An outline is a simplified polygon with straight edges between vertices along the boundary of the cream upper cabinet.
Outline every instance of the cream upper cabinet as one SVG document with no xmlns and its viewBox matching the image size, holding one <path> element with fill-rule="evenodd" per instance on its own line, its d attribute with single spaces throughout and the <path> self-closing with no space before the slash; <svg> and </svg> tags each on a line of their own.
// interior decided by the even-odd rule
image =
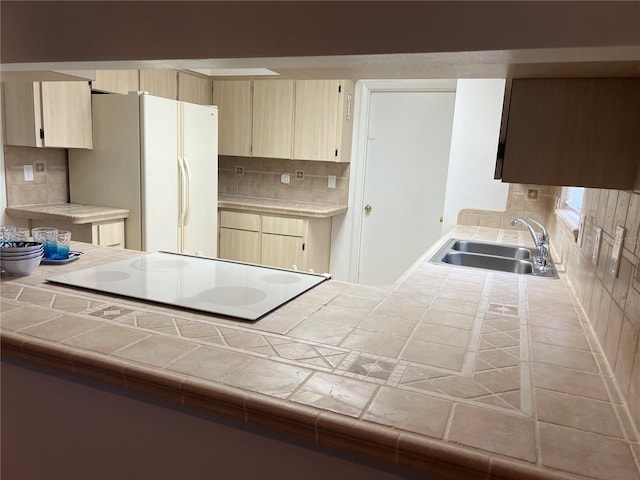
<svg viewBox="0 0 640 480">
<path fill-rule="evenodd" d="M 252 82 L 248 80 L 224 80 L 213 82 L 213 104 L 218 106 L 219 116 L 219 154 L 234 156 L 251 156 L 252 126 Z"/>
<path fill-rule="evenodd" d="M 353 97 L 354 85 L 352 81 L 336 80 L 300 80 L 295 82 L 295 112 L 293 154 L 293 159 L 349 162 L 351 150 Z"/>
<path fill-rule="evenodd" d="M 126 94 L 131 91 L 136 91 L 140 90 L 139 85 L 139 74 L 138 70 L 96 70 L 96 78 L 92 83 L 92 89 L 105 92 L 113 93 Z"/>
<path fill-rule="evenodd" d="M 38 147 L 79 148 L 92 148 L 91 92 L 89 82 L 10 82 L 3 84 L 4 121 L 5 127 L 5 144 Z"/>
<path fill-rule="evenodd" d="M 212 81 L 206 77 L 201 75 L 191 74 L 186 72 L 178 71 L 178 100 L 197 104 L 208 105 L 212 105 Z"/>
<path fill-rule="evenodd" d="M 294 80 L 254 80 L 253 85 L 253 101 L 252 156 L 256 157 L 277 158 L 292 158 L 293 137 L 294 101 Z"/>
<path fill-rule="evenodd" d="M 505 182 L 546 185 L 568 185 L 627 190 L 640 187 L 640 78 L 576 78 L 536 79 L 513 79 L 506 95 L 501 136 L 502 147 L 498 157 L 496 176 Z"/>
<path fill-rule="evenodd" d="M 178 96 L 178 72 L 175 70 L 139 70 L 139 86 L 141 91 L 147 92 L 151 95 L 176 100 Z"/>
</svg>

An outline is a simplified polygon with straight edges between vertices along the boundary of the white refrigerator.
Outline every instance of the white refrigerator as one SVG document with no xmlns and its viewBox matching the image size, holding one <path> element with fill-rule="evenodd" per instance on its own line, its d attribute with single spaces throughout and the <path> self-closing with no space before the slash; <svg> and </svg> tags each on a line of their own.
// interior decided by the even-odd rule
<svg viewBox="0 0 640 480">
<path fill-rule="evenodd" d="M 92 96 L 93 150 L 69 149 L 69 182 L 71 203 L 127 208 L 131 214 L 125 221 L 125 248 L 147 251 L 165 250 L 217 257 L 218 127 L 218 107 L 193 104 L 133 92 L 127 95 L 113 94 L 96 94 Z"/>
</svg>

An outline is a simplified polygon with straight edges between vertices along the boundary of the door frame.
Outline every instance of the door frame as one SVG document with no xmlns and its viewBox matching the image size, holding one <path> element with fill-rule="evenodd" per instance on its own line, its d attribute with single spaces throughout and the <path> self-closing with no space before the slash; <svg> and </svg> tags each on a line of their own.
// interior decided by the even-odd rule
<svg viewBox="0 0 640 480">
<path fill-rule="evenodd" d="M 354 130 L 350 168 L 348 211 L 344 216 L 334 217 L 333 224 L 331 266 L 331 272 L 337 279 L 353 283 L 358 283 L 362 240 L 362 224 L 364 217 L 363 213 L 367 149 L 368 144 L 367 135 L 369 124 L 371 105 L 371 96 L 373 92 L 456 92 L 457 79 L 430 79 L 428 80 L 361 80 L 356 83 L 356 89 L 354 111 Z"/>
</svg>

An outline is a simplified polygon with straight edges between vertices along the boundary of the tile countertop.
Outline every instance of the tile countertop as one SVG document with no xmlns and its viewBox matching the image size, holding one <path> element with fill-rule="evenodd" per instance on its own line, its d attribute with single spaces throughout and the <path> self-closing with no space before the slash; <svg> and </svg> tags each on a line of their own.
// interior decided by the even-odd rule
<svg viewBox="0 0 640 480">
<path fill-rule="evenodd" d="M 327 281 L 253 324 L 46 284 L 46 276 L 140 255 L 136 252 L 75 243 L 73 249 L 85 251 L 79 261 L 65 265 L 42 265 L 31 275 L 17 278 L 2 273 L 2 354 L 204 410 L 273 429 L 317 443 L 347 450 L 446 479 L 588 479 L 639 480 L 640 440 L 605 358 L 581 310 L 573 303 L 571 289 L 561 272 L 558 280 L 431 264 L 427 261 L 440 245 L 440 241 L 393 286 L 373 287 Z M 457 227 L 449 236 L 527 245 L 529 233 L 478 227 Z"/>
<path fill-rule="evenodd" d="M 305 202 L 239 196 L 225 195 L 219 195 L 218 200 L 218 207 L 224 209 L 246 210 L 255 212 L 311 217 L 329 217 L 341 214 L 347 212 L 347 206 L 328 204 Z"/>
<path fill-rule="evenodd" d="M 122 219 L 129 217 L 129 210 L 118 208 L 85 205 L 70 203 L 62 203 L 58 204 L 41 204 L 20 206 L 6 207 L 5 211 L 7 215 L 15 217 L 41 220 L 48 221 L 59 221 L 72 224 L 83 224 Z"/>
</svg>

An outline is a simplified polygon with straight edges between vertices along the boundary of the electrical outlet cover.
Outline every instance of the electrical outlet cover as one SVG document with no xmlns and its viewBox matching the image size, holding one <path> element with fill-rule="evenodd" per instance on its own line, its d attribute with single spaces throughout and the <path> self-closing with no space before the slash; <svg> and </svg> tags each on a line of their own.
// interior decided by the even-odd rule
<svg viewBox="0 0 640 480">
<path fill-rule="evenodd" d="M 586 215 L 582 214 L 580 217 L 579 228 L 578 237 L 577 241 L 579 248 L 582 248 L 583 244 L 586 222 Z"/>
<path fill-rule="evenodd" d="M 595 231 L 592 254 L 592 263 L 597 266 L 601 243 L 602 237 L 602 227 L 596 227 Z"/>
<path fill-rule="evenodd" d="M 29 182 L 34 181 L 34 169 L 33 165 L 25 165 L 23 166 L 24 174 L 24 180 L 25 182 Z"/>
<path fill-rule="evenodd" d="M 289 184 L 290 182 L 290 174 L 288 173 L 282 173 L 281 176 L 281 183 L 285 184 Z"/>
<path fill-rule="evenodd" d="M 612 251 L 609 268 L 609 273 L 613 276 L 617 278 L 619 270 L 620 262 L 622 254 L 622 249 L 624 241 L 625 232 L 625 228 L 622 226 L 616 226 L 616 235 Z"/>
<path fill-rule="evenodd" d="M 336 188 L 336 176 L 334 175 L 328 175 L 328 188 Z"/>
</svg>

